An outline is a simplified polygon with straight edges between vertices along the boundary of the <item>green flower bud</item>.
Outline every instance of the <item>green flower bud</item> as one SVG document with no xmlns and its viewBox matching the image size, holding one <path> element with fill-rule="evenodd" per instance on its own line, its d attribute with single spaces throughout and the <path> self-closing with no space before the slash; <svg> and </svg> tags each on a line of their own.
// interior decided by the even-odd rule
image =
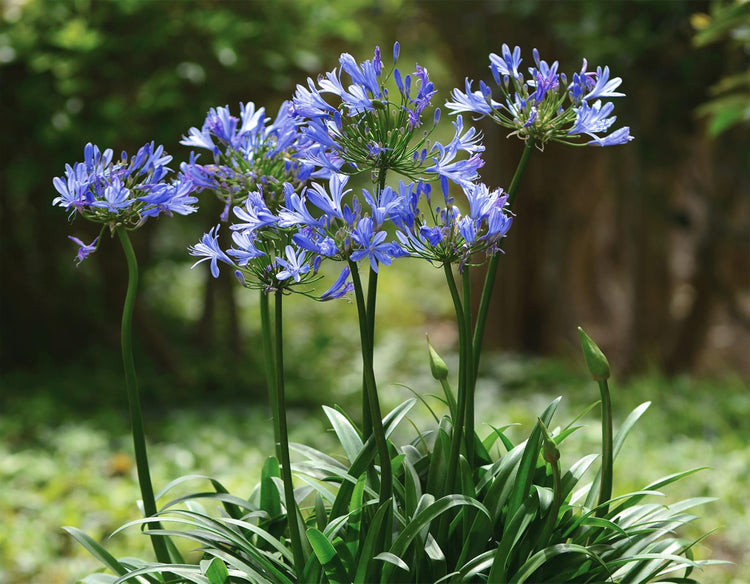
<svg viewBox="0 0 750 584">
<path fill-rule="evenodd" d="M 446 380 L 448 376 L 448 368 L 446 364 L 430 343 L 428 334 L 426 335 L 430 360 L 430 367 L 432 376 L 439 381 Z"/>
<path fill-rule="evenodd" d="M 538 417 L 538 421 L 543 433 L 543 456 L 545 461 L 554 466 L 560 459 L 560 453 L 556 443 L 550 434 L 543 421 Z"/>
<path fill-rule="evenodd" d="M 607 359 L 593 340 L 585 333 L 581 327 L 577 327 L 581 339 L 581 343 L 584 356 L 587 366 L 594 380 L 599 381 L 607 380 L 610 376 L 610 367 Z"/>
</svg>

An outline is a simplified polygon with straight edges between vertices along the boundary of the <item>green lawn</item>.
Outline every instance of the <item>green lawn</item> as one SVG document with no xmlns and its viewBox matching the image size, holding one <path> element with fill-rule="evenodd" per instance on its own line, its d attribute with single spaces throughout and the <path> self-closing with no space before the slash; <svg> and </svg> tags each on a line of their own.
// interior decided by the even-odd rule
<svg viewBox="0 0 750 584">
<path fill-rule="evenodd" d="M 135 503 L 138 492 L 125 411 L 94 409 L 86 416 L 66 411 L 65 399 L 40 396 L 9 400 L 0 417 L 0 496 L 0 581 L 9 584 L 34 583 L 70 583 L 98 568 L 98 563 L 59 528 L 70 524 L 101 540 L 126 521 L 140 516 Z M 697 579 L 708 584 L 738 584 L 750 581 L 750 514 L 746 505 L 750 484 L 750 389 L 743 380 L 665 380 L 655 375 L 632 380 L 624 386 L 612 382 L 615 411 L 620 420 L 641 401 L 654 402 L 628 440 L 615 466 L 615 491 L 635 490 L 666 474 L 696 467 L 711 467 L 667 489 L 664 501 L 697 496 L 715 497 L 719 500 L 697 510 L 702 517 L 693 524 L 693 536 L 707 530 L 717 530 L 697 551 L 698 556 L 732 560 L 736 565 L 713 567 Z M 183 474 L 205 474 L 218 478 L 235 495 L 249 495 L 265 456 L 272 451 L 271 423 L 261 406 L 249 404 L 201 404 L 161 413 L 150 411 L 146 420 L 154 482 L 157 490 Z M 565 396 L 555 420 L 563 425 L 599 396 L 595 383 L 586 381 L 582 371 L 556 362 L 496 357 L 479 385 L 477 410 L 480 421 L 497 425 L 519 422 L 518 439 L 527 431 L 547 402 L 559 395 Z M 291 413 L 292 440 L 332 449 L 335 440 L 326 430 L 322 411 Z M 565 466 L 583 454 L 598 451 L 598 427 L 594 411 L 583 420 L 588 423 L 562 445 L 562 461 Z M 149 555 L 148 539 L 133 529 L 113 537 L 107 545 L 115 555 Z M 412 395 L 400 385 L 381 385 L 385 403 L 390 406 Z M 428 410 L 421 405 L 412 417 L 419 426 L 430 422 Z M 422 393 L 434 390 L 408 378 L 407 382 Z"/>
</svg>

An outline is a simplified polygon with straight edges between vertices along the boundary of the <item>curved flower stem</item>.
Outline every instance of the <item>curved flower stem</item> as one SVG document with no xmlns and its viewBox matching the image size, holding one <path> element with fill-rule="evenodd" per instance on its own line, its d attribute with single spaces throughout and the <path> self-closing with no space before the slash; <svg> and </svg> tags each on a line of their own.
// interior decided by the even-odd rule
<svg viewBox="0 0 750 584">
<path fill-rule="evenodd" d="M 295 500 L 290 458 L 286 415 L 283 352 L 283 318 L 282 303 L 283 293 L 278 289 L 274 297 L 275 308 L 274 329 L 271 328 L 268 294 L 262 291 L 260 303 L 266 371 L 273 417 L 274 434 L 276 455 L 281 464 L 281 471 L 284 488 L 285 505 L 296 577 L 301 578 L 305 563 L 299 519 L 299 511 Z"/>
<path fill-rule="evenodd" d="M 606 516 L 609 510 L 609 501 L 612 495 L 613 459 L 613 428 L 611 399 L 607 381 L 605 380 L 598 380 L 601 398 L 602 424 L 602 461 L 599 496 L 596 515 L 600 517 Z"/>
<path fill-rule="evenodd" d="M 448 472 L 446 488 L 453 489 L 456 477 L 466 417 L 467 399 L 467 389 L 466 385 L 467 375 L 466 369 L 472 365 L 467 361 L 467 351 L 469 347 L 468 334 L 465 324 L 465 311 L 458 291 L 450 262 L 443 266 L 455 311 L 459 336 L 459 363 L 457 409 L 457 416 L 452 422 L 451 448 L 449 453 Z"/>
<path fill-rule="evenodd" d="M 150 474 L 137 379 L 134 361 L 132 341 L 132 321 L 138 285 L 138 268 L 136 256 L 126 228 L 120 224 L 116 230 L 126 257 L 128 268 L 128 285 L 123 308 L 121 328 L 121 347 L 129 409 L 137 472 L 145 516 L 149 517 L 156 516 L 157 510 Z M 151 535 L 151 541 L 156 557 L 160 563 L 167 564 L 171 562 L 165 538 L 157 535 Z M 155 529 L 162 528 L 158 522 L 148 524 Z"/>
<path fill-rule="evenodd" d="M 489 306 L 495 282 L 500 254 L 496 253 L 489 262 L 477 315 L 477 319 L 472 342 L 473 350 L 473 379 L 477 378 L 481 349 Z M 508 190 L 508 205 L 512 206 L 521 180 L 535 145 L 534 139 L 529 139 L 525 144 L 524 150 L 520 159 Z M 501 247 L 502 241 L 497 246 Z"/>
<path fill-rule="evenodd" d="M 392 492 L 392 474 L 389 451 L 382 421 L 373 363 L 372 331 L 370 329 L 370 321 L 357 264 L 349 259 L 350 271 L 354 288 L 358 313 L 363 363 L 364 388 L 372 422 L 372 430 L 380 460 L 381 470 L 379 500 L 381 504 L 390 499 Z"/>
</svg>

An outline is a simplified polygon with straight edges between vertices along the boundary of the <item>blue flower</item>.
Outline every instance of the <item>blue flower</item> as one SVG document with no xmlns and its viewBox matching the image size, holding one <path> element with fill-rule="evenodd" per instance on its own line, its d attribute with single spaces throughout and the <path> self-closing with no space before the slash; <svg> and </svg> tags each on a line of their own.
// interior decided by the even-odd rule
<svg viewBox="0 0 750 584">
<path fill-rule="evenodd" d="M 71 236 L 67 237 L 74 242 L 79 245 L 79 249 L 77 253 L 77 264 L 79 264 L 97 249 L 99 237 L 94 239 L 91 244 L 86 244 L 78 238 Z"/>
<path fill-rule="evenodd" d="M 350 270 L 348 266 L 345 266 L 332 286 L 320 296 L 320 300 L 325 301 L 342 298 L 346 294 L 353 291 L 354 287 L 352 283 L 348 281 L 350 274 Z"/>
<path fill-rule="evenodd" d="M 472 112 L 480 115 L 489 115 L 493 112 L 493 108 L 488 101 L 485 95 L 479 90 L 473 92 L 472 87 L 473 81 L 465 79 L 466 90 L 464 93 L 455 87 L 451 93 L 452 101 L 445 102 L 448 109 L 460 112 Z"/>
<path fill-rule="evenodd" d="M 613 91 L 618 88 L 622 81 L 619 77 L 609 80 L 609 67 L 605 66 L 604 69 L 597 67 L 597 71 L 594 77 L 595 83 L 593 88 L 583 96 L 583 99 L 589 100 L 602 98 L 623 97 L 625 94 Z"/>
<path fill-rule="evenodd" d="M 230 265 L 234 265 L 232 261 L 221 249 L 218 242 L 218 232 L 219 226 L 217 225 L 202 237 L 200 242 L 189 248 L 190 255 L 196 256 L 201 258 L 190 267 L 192 268 L 209 259 L 211 272 L 214 278 L 217 278 L 219 274 L 218 260 Z"/>
<path fill-rule="evenodd" d="M 250 231 L 236 231 L 232 233 L 233 247 L 229 249 L 227 253 L 237 259 L 238 266 L 247 267 L 251 261 L 266 255 L 264 251 L 260 250 L 256 247 L 257 235 Z"/>
<path fill-rule="evenodd" d="M 349 176 L 338 174 L 332 174 L 329 180 L 329 186 L 328 190 L 323 186 L 318 183 L 312 183 L 306 192 L 308 200 L 319 209 L 323 212 L 325 222 L 329 222 L 334 218 L 344 219 L 342 203 L 343 197 L 352 190 L 350 189 L 345 189 Z"/>
<path fill-rule="evenodd" d="M 307 258 L 307 252 L 303 250 L 298 251 L 291 245 L 285 246 L 285 257 L 276 257 L 276 265 L 282 269 L 276 273 L 276 278 L 281 281 L 292 278 L 297 282 L 300 282 L 302 276 L 311 270 L 311 266 L 306 262 Z"/>
<path fill-rule="evenodd" d="M 512 54 L 507 44 L 502 44 L 502 58 L 494 53 L 490 53 L 490 68 L 498 85 L 500 85 L 500 74 L 504 77 L 511 77 L 516 79 L 522 76 L 517 69 L 522 61 L 520 47 L 515 46 Z"/>
<path fill-rule="evenodd" d="M 181 180 L 174 181 L 170 183 L 162 183 L 158 185 L 147 195 L 139 197 L 138 200 L 148 203 L 149 206 L 143 212 L 143 217 L 151 217 L 156 216 L 161 213 L 171 215 L 175 213 L 181 215 L 187 215 L 197 211 L 197 207 L 195 206 L 198 201 L 197 197 L 191 195 L 195 190 L 194 184 L 188 179 L 181 177 Z"/>
<path fill-rule="evenodd" d="M 395 67 L 388 71 L 384 71 L 380 50 L 376 46 L 373 59 L 358 63 L 349 53 L 343 53 L 339 60 L 340 67 L 319 77 L 317 85 L 309 78 L 307 87 L 298 85 L 291 110 L 301 125 L 301 131 L 306 140 L 303 156 L 306 161 L 330 173 L 343 173 L 351 175 L 369 172 L 378 184 L 377 175 L 393 171 L 411 180 L 423 176 L 429 163 L 425 161 L 432 143 L 427 139 L 434 128 L 422 133 L 416 130 L 423 125 L 423 115 L 430 106 L 436 90 L 426 68 L 417 64 L 414 73 L 405 76 Z M 398 89 L 396 100 L 392 101 L 386 85 L 391 76 Z M 326 101 L 329 94 L 336 98 L 333 104 Z M 398 57 L 399 47 L 394 45 L 394 57 Z M 436 126 L 439 117 L 437 112 L 434 118 Z M 348 76 L 350 83 L 342 82 Z"/>
<path fill-rule="evenodd" d="M 248 193 L 261 189 L 268 206 L 274 210 L 283 203 L 282 185 L 287 181 L 295 186 L 303 184 L 309 179 L 314 166 L 300 158 L 300 136 L 296 122 L 291 115 L 292 107 L 290 102 L 283 102 L 274 120 L 266 116 L 265 108 L 257 108 L 253 102 L 240 104 L 240 117 L 233 116 L 228 107 L 210 108 L 201 129 L 191 128 L 180 144 L 211 150 L 214 164 L 198 165 L 197 158 L 192 152 L 190 162 L 181 166 L 182 173 L 199 188 L 212 190 L 230 206 L 244 201 Z"/>
<path fill-rule="evenodd" d="M 278 221 L 278 217 L 271 213 L 260 191 L 253 191 L 248 194 L 244 206 L 240 206 L 234 207 L 234 215 L 242 222 L 231 225 L 231 229 L 236 230 L 249 231 L 253 232 L 268 227 L 276 225 Z"/>
<path fill-rule="evenodd" d="M 119 225 L 131 229 L 139 227 L 150 217 L 155 217 L 161 214 L 187 214 L 195 211 L 196 198 L 190 195 L 196 189 L 192 181 L 182 176 L 167 183 L 167 177 L 172 171 L 167 165 L 173 159 L 163 149 L 152 142 L 141 147 L 130 160 L 124 151 L 119 160 L 114 160 L 111 148 L 101 151 L 98 146 L 88 143 L 84 149 L 84 160 L 72 165 L 66 164 L 64 177 L 55 177 L 52 184 L 59 195 L 53 199 L 53 205 L 63 207 L 73 215 L 78 215 L 113 229 Z M 80 245 L 79 261 L 94 251 L 95 247 Z"/>
<path fill-rule="evenodd" d="M 374 231 L 374 223 L 371 217 L 363 217 L 359 222 L 356 227 L 352 232 L 352 238 L 358 247 L 351 255 L 351 260 L 357 262 L 365 258 L 369 259 L 371 268 L 376 272 L 378 271 L 378 264 L 390 265 L 392 261 L 392 256 L 396 250 L 394 248 L 394 244 L 385 241 L 387 234 L 385 231 Z"/>
<path fill-rule="evenodd" d="M 629 127 L 623 127 L 606 136 L 600 137 L 593 136 L 595 138 L 587 143 L 589 145 L 599 146 L 603 147 L 608 146 L 624 144 L 634 139 L 630 134 Z"/>
</svg>

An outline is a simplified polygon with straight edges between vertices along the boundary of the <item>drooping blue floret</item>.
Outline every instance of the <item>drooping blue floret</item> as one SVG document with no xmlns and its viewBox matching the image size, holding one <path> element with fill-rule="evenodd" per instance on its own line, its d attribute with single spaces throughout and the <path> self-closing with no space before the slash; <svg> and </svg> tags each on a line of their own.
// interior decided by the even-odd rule
<svg viewBox="0 0 750 584">
<path fill-rule="evenodd" d="M 325 301 L 341 298 L 348 293 L 354 290 L 354 287 L 352 283 L 348 281 L 350 274 L 350 270 L 348 266 L 345 266 L 332 286 L 320 296 L 320 300 Z"/>
<path fill-rule="evenodd" d="M 97 249 L 99 237 L 94 239 L 91 244 L 86 244 L 79 239 L 73 236 L 68 236 L 69 239 L 76 243 L 79 247 L 77 254 L 77 263 L 79 264 Z"/>
</svg>

